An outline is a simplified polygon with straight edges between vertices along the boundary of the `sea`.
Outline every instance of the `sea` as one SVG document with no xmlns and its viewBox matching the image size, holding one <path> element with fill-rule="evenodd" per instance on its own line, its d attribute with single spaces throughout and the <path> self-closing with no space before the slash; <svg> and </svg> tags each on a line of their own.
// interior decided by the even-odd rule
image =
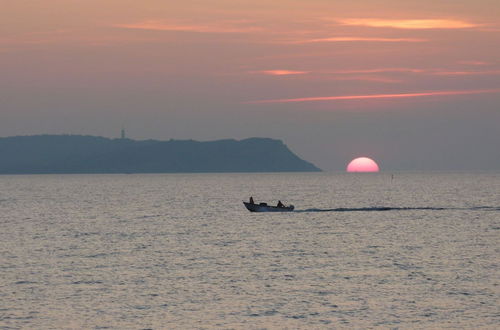
<svg viewBox="0 0 500 330">
<path fill-rule="evenodd" d="M 391 329 L 500 329 L 500 172 L 434 172 L 348 173 L 318 173 L 186 174 L 47 175 L 0 176 L 0 329 Z M 242 204 L 251 196 L 258 202 L 294 204 L 296 211 L 288 213 L 249 213 Z"/>
</svg>

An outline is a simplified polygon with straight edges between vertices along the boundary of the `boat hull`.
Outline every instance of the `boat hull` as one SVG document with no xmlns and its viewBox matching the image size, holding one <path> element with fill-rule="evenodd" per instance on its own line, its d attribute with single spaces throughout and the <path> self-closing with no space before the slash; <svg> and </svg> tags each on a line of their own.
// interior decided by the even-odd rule
<svg viewBox="0 0 500 330">
<path fill-rule="evenodd" d="M 273 206 L 258 204 L 254 204 L 246 202 L 243 202 L 243 203 L 247 209 L 251 212 L 291 212 L 294 210 L 294 206 L 292 205 L 285 207 L 281 207 Z"/>
</svg>

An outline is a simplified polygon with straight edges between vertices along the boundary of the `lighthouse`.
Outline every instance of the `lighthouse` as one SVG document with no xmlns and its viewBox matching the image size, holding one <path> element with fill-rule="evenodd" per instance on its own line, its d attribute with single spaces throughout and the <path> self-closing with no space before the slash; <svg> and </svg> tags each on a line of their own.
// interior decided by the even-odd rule
<svg viewBox="0 0 500 330">
<path fill-rule="evenodd" d="M 122 126 L 121 133 L 121 138 L 122 140 L 126 138 L 125 132 L 125 128 L 123 127 Z"/>
</svg>

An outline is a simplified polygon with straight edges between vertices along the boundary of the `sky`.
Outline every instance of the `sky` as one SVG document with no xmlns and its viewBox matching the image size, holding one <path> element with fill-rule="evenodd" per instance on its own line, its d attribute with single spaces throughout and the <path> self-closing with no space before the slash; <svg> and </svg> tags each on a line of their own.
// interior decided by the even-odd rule
<svg viewBox="0 0 500 330">
<path fill-rule="evenodd" d="M 325 170 L 343 171 L 352 158 L 364 156 L 375 159 L 382 170 L 500 170 L 500 0 L 362 0 L 356 1 L 306 0 L 142 0 L 0 0 L 0 136 L 47 134 L 80 134 L 119 137 L 123 125 L 128 137 L 136 139 L 193 139 L 202 141 L 229 138 L 268 137 L 282 139 L 295 153 Z"/>
</svg>

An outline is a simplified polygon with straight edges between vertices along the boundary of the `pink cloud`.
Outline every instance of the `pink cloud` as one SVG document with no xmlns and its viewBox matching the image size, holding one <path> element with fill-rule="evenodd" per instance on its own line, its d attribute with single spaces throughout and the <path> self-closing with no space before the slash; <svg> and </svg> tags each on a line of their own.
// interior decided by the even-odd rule
<svg viewBox="0 0 500 330">
<path fill-rule="evenodd" d="M 337 20 L 341 25 L 374 27 L 385 28 L 412 29 L 459 29 L 480 27 L 481 25 L 460 20 L 450 19 L 388 19 L 366 18 L 349 18 Z"/>
<path fill-rule="evenodd" d="M 328 73 L 335 74 L 343 74 L 347 75 L 352 74 L 387 73 L 406 73 L 423 74 L 443 76 L 456 76 L 479 75 L 496 75 L 500 74 L 500 70 L 478 71 L 451 70 L 437 69 L 428 69 L 406 68 L 376 68 L 372 69 L 346 70 L 334 71 Z"/>
<path fill-rule="evenodd" d="M 255 71 L 250 73 L 258 73 L 266 75 L 278 76 L 291 75 L 298 75 L 307 74 L 310 72 L 308 71 L 304 71 L 286 70 L 265 70 L 261 71 Z"/>
<path fill-rule="evenodd" d="M 306 102 L 329 101 L 357 100 L 378 99 L 389 99 L 412 98 L 422 97 L 441 96 L 466 95 L 492 93 L 499 93 L 500 89 L 488 89 L 484 90 L 472 90 L 438 91 L 425 92 L 409 93 L 387 94 L 352 95 L 335 96 L 315 97 L 294 98 L 288 99 L 280 99 L 268 100 L 252 101 L 247 103 L 259 104 L 272 103 L 289 103 Z"/>
<path fill-rule="evenodd" d="M 458 61 L 457 63 L 459 64 L 475 66 L 482 66 L 490 64 L 488 62 L 473 60 L 465 60 L 463 61 Z"/>
</svg>

